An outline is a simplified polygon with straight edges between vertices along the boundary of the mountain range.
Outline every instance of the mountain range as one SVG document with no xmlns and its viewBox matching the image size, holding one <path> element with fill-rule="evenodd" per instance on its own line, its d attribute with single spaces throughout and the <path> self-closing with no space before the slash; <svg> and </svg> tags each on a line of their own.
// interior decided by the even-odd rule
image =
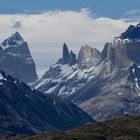
<svg viewBox="0 0 140 140">
<path fill-rule="evenodd" d="M 39 80 L 37 76 L 35 64 L 27 44 L 19 33 L 17 32 L 12 35 L 0 44 L 0 119 L 0 135 L 34 134 L 38 134 L 45 131 L 65 131 L 82 125 L 89 122 L 104 121 L 115 116 L 123 116 L 140 114 L 140 40 L 140 24 L 134 26 L 130 25 L 128 29 L 118 37 L 115 37 L 113 41 L 109 43 L 106 43 L 102 51 L 100 51 L 87 45 L 82 46 L 77 56 L 73 51 L 70 51 L 66 43 L 63 44 L 63 48 L 62 57 L 53 65 L 50 68 Z"/>
<path fill-rule="evenodd" d="M 85 111 L 89 113 L 95 120 L 99 121 L 103 121 L 114 116 L 124 115 L 125 114 L 129 115 L 134 114 L 140 114 L 140 52 L 140 24 L 134 26 L 130 25 L 128 29 L 118 37 L 115 37 L 113 41 L 109 43 L 106 43 L 102 51 L 100 51 L 87 45 L 82 46 L 77 57 L 72 51 L 69 51 L 68 46 L 64 42 L 63 49 L 63 53 L 62 58 L 58 60 L 56 64 L 52 65 L 48 71 L 38 80 L 34 83 L 32 87 L 46 94 L 51 94 L 55 95 L 60 96 L 72 102 L 77 105 Z"/>
</svg>

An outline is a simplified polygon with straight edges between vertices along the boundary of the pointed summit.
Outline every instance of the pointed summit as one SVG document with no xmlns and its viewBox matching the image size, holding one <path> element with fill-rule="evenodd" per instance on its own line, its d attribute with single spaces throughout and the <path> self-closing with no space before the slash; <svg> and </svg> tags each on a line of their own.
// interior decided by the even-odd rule
<svg viewBox="0 0 140 140">
<path fill-rule="evenodd" d="M 10 38 L 15 40 L 19 40 L 23 41 L 24 40 L 20 34 L 19 32 L 14 32 L 16 33 L 12 34 Z"/>
<path fill-rule="evenodd" d="M 75 64 L 76 62 L 76 56 L 71 50 L 69 53 L 69 50 L 65 42 L 63 45 L 63 51 L 62 64 L 69 64 L 70 66 Z"/>
<path fill-rule="evenodd" d="M 32 82 L 36 80 L 37 78 L 36 70 L 34 61 L 30 53 L 27 42 L 24 41 L 24 40 L 18 32 L 13 33 L 8 39 L 4 40 L 0 45 L 0 66 L 1 70 L 2 70 L 7 73 L 16 78 L 26 83 Z"/>
<path fill-rule="evenodd" d="M 65 42 L 63 45 L 63 59 L 62 57 L 63 61 L 63 64 L 68 64 L 69 60 L 69 51 L 67 46 Z"/>
<path fill-rule="evenodd" d="M 130 25 L 127 30 L 123 33 L 121 34 L 120 38 L 123 39 L 128 39 L 135 40 L 133 39 L 137 40 L 135 39 L 140 39 L 140 23 L 136 25 L 137 26 Z"/>
<path fill-rule="evenodd" d="M 78 55 L 77 62 L 78 65 L 83 68 L 89 68 L 97 65 L 101 62 L 102 58 L 102 56 L 100 52 L 96 49 L 94 47 L 94 49 L 88 45 L 84 45 L 86 46 L 82 46 Z"/>
<path fill-rule="evenodd" d="M 24 44 L 24 40 L 21 35 L 17 32 L 15 32 L 15 33 L 10 36 L 10 37 L 3 41 L 0 45 L 1 48 L 4 49 L 11 47 L 16 47 L 22 44 L 23 42 Z"/>
</svg>

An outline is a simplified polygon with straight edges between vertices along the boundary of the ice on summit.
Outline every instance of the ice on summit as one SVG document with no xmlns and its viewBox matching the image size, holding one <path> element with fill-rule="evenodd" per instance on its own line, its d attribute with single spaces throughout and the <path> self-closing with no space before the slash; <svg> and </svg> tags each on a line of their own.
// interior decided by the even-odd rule
<svg viewBox="0 0 140 140">
<path fill-rule="evenodd" d="M 34 82 L 37 78 L 36 70 L 34 61 L 30 53 L 27 42 L 25 42 L 21 35 L 17 32 L 13 34 L 10 37 L 3 41 L 0 45 L 0 69 L 14 77 L 26 83 Z"/>
<path fill-rule="evenodd" d="M 9 38 L 3 41 L 0 45 L 0 46 L 2 49 L 6 49 L 10 47 L 17 47 L 23 43 L 24 43 L 24 40 L 18 32 L 17 32 L 13 34 L 9 37 Z"/>
</svg>

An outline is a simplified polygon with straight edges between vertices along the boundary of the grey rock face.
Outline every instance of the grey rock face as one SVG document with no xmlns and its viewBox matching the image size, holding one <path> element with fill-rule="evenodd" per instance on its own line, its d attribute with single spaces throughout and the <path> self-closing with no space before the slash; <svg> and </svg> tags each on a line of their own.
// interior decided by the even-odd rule
<svg viewBox="0 0 140 140">
<path fill-rule="evenodd" d="M 110 43 L 106 43 L 101 53 L 103 58 L 103 59 L 107 58 L 108 50 L 109 45 L 110 47 Z"/>
<path fill-rule="evenodd" d="M 60 70 L 57 76 L 52 78 L 51 77 L 44 79 L 40 79 L 39 85 L 37 84 L 36 88 L 46 93 L 49 93 L 64 97 L 73 102 L 79 106 L 91 115 L 95 120 L 102 121 L 117 115 L 132 114 L 140 114 L 140 77 L 139 79 L 140 73 L 140 45 L 139 34 L 140 36 L 139 29 L 140 25 L 139 24 L 136 26 L 130 28 L 133 28 L 125 32 L 125 37 L 116 37 L 111 43 L 107 43 L 101 53 L 96 50 L 91 48 L 92 47 L 86 46 L 82 47 L 79 53 L 76 64 L 71 67 L 67 67 L 62 65 L 54 65 L 53 68 Z M 133 37 L 128 33 L 130 32 L 134 35 Z M 52 84 L 53 82 L 54 86 L 50 85 L 50 89 L 48 85 Z M 67 73 L 63 72 L 67 69 Z"/>
<path fill-rule="evenodd" d="M 70 51 L 69 58 L 69 62 L 70 66 L 74 65 L 76 62 L 76 55 L 72 52 L 74 51 Z"/>
<path fill-rule="evenodd" d="M 82 93 L 82 89 L 79 96 L 78 94 L 78 98 L 74 97 L 75 98 L 74 102 L 76 103 L 85 110 L 91 115 L 94 116 L 94 119 L 101 121 L 105 120 L 113 116 L 127 114 L 131 115 L 132 114 L 139 114 L 140 112 L 140 96 L 139 91 L 140 93 L 139 82 L 139 74 L 140 70 L 139 68 L 140 64 L 139 61 L 140 59 L 138 54 L 140 53 L 139 48 L 140 44 L 139 40 L 135 39 L 131 40 L 133 39 L 128 40 L 119 38 L 115 38 L 115 40 L 111 43 L 106 44 L 105 47 L 102 52 L 106 58 L 104 56 L 104 59 L 102 63 L 102 68 L 100 69 L 97 67 L 98 74 L 91 81 L 85 85 L 86 90 Z M 96 86 L 96 83 L 100 84 L 100 86 Z M 91 82 L 92 86 L 88 86 Z"/>
<path fill-rule="evenodd" d="M 63 55 L 62 60 L 63 64 L 69 64 L 69 51 L 67 46 L 64 42 L 63 49 Z"/>
<path fill-rule="evenodd" d="M 26 83 L 33 82 L 37 79 L 37 77 L 35 65 L 34 61 L 30 53 L 27 42 L 26 43 L 17 31 L 15 34 L 14 34 L 10 37 L 4 41 L 0 44 L 0 67 L 1 69 L 9 74 L 14 77 L 17 78 L 22 81 Z"/>
<path fill-rule="evenodd" d="M 102 56 L 100 52 L 96 49 L 94 48 L 93 50 L 93 48 L 88 46 L 87 44 L 86 46 L 82 46 L 78 55 L 77 62 L 78 65 L 82 68 L 88 68 L 86 69 L 93 67 L 93 66 L 97 66 L 102 60 Z"/>
<path fill-rule="evenodd" d="M 85 94 L 92 94 L 92 97 L 85 100 L 81 100 L 79 97 L 79 101 L 78 100 L 74 102 L 78 102 L 79 102 L 79 105 L 91 115 L 93 116 L 95 115 L 94 119 L 101 121 L 105 120 L 111 117 L 121 115 L 127 114 L 130 115 L 135 114 L 139 114 L 140 112 L 140 103 L 139 88 L 139 84 L 135 80 L 139 77 L 135 78 L 133 76 L 133 81 L 131 76 L 132 70 L 130 73 L 130 68 L 126 69 L 122 69 L 118 72 L 113 71 L 112 73 L 106 76 L 105 75 L 105 71 L 106 73 L 107 69 L 108 66 L 106 64 L 106 69 L 104 68 L 104 73 L 103 71 L 96 77 L 95 81 L 101 77 L 103 78 L 100 82 L 100 86 L 98 89 L 93 86 L 87 89 L 91 92 L 85 92 Z M 92 83 L 94 82 L 92 81 L 91 81 Z M 92 108 L 91 106 L 92 104 Z"/>
<path fill-rule="evenodd" d="M 38 91 L 32 89 L 28 86 L 22 82 L 6 74 L 2 71 L 0 71 L 0 134 L 33 134 L 40 133 L 44 131 L 55 131 L 66 130 L 71 128 L 76 127 L 88 122 L 94 122 L 92 118 L 87 114 L 75 105 L 60 98 L 52 95 L 46 95 Z"/>
<path fill-rule="evenodd" d="M 62 64 L 69 64 L 70 66 L 75 64 L 76 62 L 76 56 L 71 50 L 70 53 L 67 46 L 64 42 L 63 49 L 63 51 Z"/>
</svg>

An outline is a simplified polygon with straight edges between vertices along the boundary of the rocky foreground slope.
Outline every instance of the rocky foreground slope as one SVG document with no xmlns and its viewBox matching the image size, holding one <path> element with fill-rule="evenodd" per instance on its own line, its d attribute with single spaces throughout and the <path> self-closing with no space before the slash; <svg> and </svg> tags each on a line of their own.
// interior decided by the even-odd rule
<svg viewBox="0 0 140 140">
<path fill-rule="evenodd" d="M 37 78 L 36 70 L 34 61 L 30 53 L 27 42 L 24 41 L 24 40 L 18 32 L 12 34 L 9 38 L 3 41 L 0 45 L 0 69 L 4 71 L 14 77 L 26 83 L 34 82 Z"/>
<path fill-rule="evenodd" d="M 93 119 L 86 113 L 73 104 L 52 95 L 46 95 L 38 91 L 32 89 L 28 86 L 22 82 L 14 78 L 13 78 L 2 71 L 0 71 L 0 135 L 4 135 L 31 134 L 37 134 L 44 131 L 55 131 L 66 130 L 74 127 L 79 126 L 87 122 L 93 122 Z"/>
<path fill-rule="evenodd" d="M 128 114 L 128 115 L 140 113 L 140 24 L 134 26 L 131 25 L 125 32 L 120 35 L 120 37 L 116 37 L 111 43 L 106 43 L 105 46 L 101 52 L 87 45 L 82 47 L 79 52 L 77 59 L 73 52 L 70 53 L 65 43 L 63 49 L 63 55 L 61 59 L 55 64 L 50 67 L 49 71 L 46 72 L 41 79 L 34 83 L 33 87 L 47 94 L 52 94 L 56 95 L 61 96 L 71 101 L 76 104 L 90 114 L 95 120 L 102 121 L 114 116 L 119 115 Z M 72 63 L 69 61 L 73 59 Z"/>
</svg>

